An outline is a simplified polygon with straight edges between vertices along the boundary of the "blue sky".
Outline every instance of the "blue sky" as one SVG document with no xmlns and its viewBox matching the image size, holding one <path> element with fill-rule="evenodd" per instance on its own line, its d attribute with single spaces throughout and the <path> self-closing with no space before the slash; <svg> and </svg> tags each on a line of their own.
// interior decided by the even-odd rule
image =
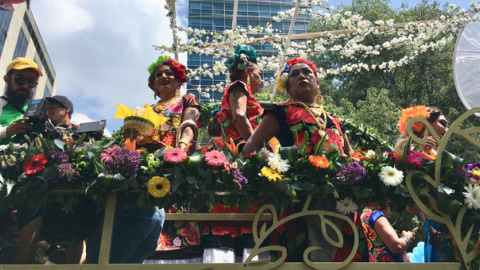
<svg viewBox="0 0 480 270">
<path fill-rule="evenodd" d="M 153 45 L 172 45 L 172 36 L 164 7 L 166 1 L 150 0 L 34 0 L 30 5 L 58 78 L 57 94 L 67 96 L 74 102 L 75 112 L 73 118 L 77 123 L 103 119 L 107 120 L 108 131 L 117 130 L 122 126 L 123 120 L 112 118 L 116 110 L 116 104 L 120 103 L 131 108 L 154 103 L 153 93 L 147 86 L 147 66 L 161 55 L 159 51 L 154 50 Z M 188 0 L 177 0 L 177 19 L 180 25 L 187 27 L 187 13 Z M 456 1 L 439 1 L 443 3 L 452 3 L 467 9 L 472 1 L 458 0 Z M 350 3 L 350 1 L 330 0 L 329 5 L 337 6 L 341 3 Z M 406 3 L 411 7 L 422 1 L 419 0 L 407 0 Z M 400 7 L 401 1 L 391 1 L 393 7 Z M 186 56 L 182 56 L 180 61 L 186 64 Z"/>
</svg>

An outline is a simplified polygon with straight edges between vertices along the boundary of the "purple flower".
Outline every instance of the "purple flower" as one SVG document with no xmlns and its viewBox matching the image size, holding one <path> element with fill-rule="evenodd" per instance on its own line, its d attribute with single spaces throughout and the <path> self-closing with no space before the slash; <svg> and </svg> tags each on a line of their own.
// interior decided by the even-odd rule
<svg viewBox="0 0 480 270">
<path fill-rule="evenodd" d="M 118 149 L 113 149 L 109 152 L 107 152 L 110 156 L 111 159 L 107 159 L 105 166 L 104 173 L 107 174 L 112 174 L 121 173 L 127 177 L 136 173 L 139 167 L 140 161 L 140 155 L 137 151 L 133 151 L 127 148 L 120 149 L 117 145 Z"/>
<path fill-rule="evenodd" d="M 480 163 L 475 163 L 471 164 L 467 164 L 465 167 L 465 170 L 470 171 L 471 171 L 476 168 L 479 169 L 480 169 Z"/>
<path fill-rule="evenodd" d="M 233 172 L 234 177 L 233 181 L 235 184 L 238 190 L 242 190 L 243 186 L 244 186 L 248 183 L 248 179 L 242 174 L 242 172 L 237 169 L 235 169 L 234 174 Z"/>
<path fill-rule="evenodd" d="M 79 176 L 79 172 L 73 167 L 71 163 L 63 163 L 59 165 L 58 166 L 57 171 L 57 175 L 59 182 L 66 185 L 71 184 L 72 184 L 77 180 Z"/>
<path fill-rule="evenodd" d="M 362 165 L 355 161 L 348 164 L 347 168 L 343 163 L 342 165 L 342 169 L 337 175 L 340 179 L 344 181 L 348 180 L 352 180 L 356 182 L 359 182 L 365 178 L 366 174 L 366 172 Z"/>
<path fill-rule="evenodd" d="M 68 162 L 67 161 L 69 156 L 68 152 L 64 152 L 53 150 L 52 150 L 48 152 L 48 156 L 52 158 L 55 162 L 62 163 Z"/>
</svg>

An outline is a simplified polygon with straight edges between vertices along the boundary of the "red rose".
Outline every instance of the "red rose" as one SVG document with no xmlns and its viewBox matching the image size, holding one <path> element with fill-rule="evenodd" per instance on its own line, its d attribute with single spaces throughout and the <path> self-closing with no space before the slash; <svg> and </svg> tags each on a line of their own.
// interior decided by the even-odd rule
<svg viewBox="0 0 480 270">
<path fill-rule="evenodd" d="M 176 77 L 181 80 L 183 80 L 186 76 L 185 72 L 181 69 L 177 69 L 176 72 Z"/>
</svg>

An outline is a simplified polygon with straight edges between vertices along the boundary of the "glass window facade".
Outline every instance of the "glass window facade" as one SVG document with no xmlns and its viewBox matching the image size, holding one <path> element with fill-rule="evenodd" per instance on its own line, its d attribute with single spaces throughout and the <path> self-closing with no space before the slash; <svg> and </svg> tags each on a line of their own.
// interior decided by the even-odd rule
<svg viewBox="0 0 480 270">
<path fill-rule="evenodd" d="M 0 10 L 0 53 L 3 49 L 4 45 L 6 39 L 7 33 L 12 16 L 12 12 L 3 10 Z"/>
<path fill-rule="evenodd" d="M 232 28 L 232 24 L 234 0 L 189 0 L 189 17 L 188 27 L 220 32 Z M 266 26 L 278 12 L 288 10 L 295 6 L 294 0 L 265 0 L 261 1 L 239 0 L 237 18 L 237 26 L 244 28 L 250 26 Z M 190 80 L 187 86 L 187 91 L 197 95 L 201 100 L 206 98 L 201 97 L 195 89 L 199 86 L 204 89 L 213 85 L 226 81 L 226 74 L 224 75 L 214 76 L 214 78 L 205 77 Z M 213 65 L 215 60 L 212 56 L 198 55 L 189 55 L 187 64 L 189 69 L 195 69 L 204 64 Z M 307 15 L 298 15 L 294 29 L 294 33 L 305 33 L 310 19 Z M 254 48 L 260 51 L 262 56 L 272 56 L 275 52 L 272 45 L 268 43 L 252 45 Z M 290 21 L 286 21 L 279 23 L 274 23 L 274 28 L 280 30 L 280 34 L 287 34 L 290 26 Z M 220 100 L 224 92 L 210 92 L 210 98 Z M 264 72 L 265 79 L 272 77 L 274 72 Z"/>
<path fill-rule="evenodd" d="M 12 60 L 18 57 L 25 57 L 27 48 L 28 46 L 28 40 L 23 29 L 20 29 L 20 32 L 18 37 L 17 42 L 14 53 Z"/>
</svg>

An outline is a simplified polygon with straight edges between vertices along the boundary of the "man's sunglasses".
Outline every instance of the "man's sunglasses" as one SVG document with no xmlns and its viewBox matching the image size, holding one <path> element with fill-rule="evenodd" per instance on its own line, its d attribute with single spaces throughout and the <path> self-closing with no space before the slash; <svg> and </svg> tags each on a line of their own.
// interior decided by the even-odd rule
<svg viewBox="0 0 480 270">
<path fill-rule="evenodd" d="M 38 81 L 35 79 L 30 79 L 26 80 L 24 77 L 10 76 L 10 77 L 14 79 L 15 84 L 17 84 L 17 86 L 23 86 L 25 83 L 29 86 L 27 87 L 33 88 L 38 85 Z"/>
</svg>

